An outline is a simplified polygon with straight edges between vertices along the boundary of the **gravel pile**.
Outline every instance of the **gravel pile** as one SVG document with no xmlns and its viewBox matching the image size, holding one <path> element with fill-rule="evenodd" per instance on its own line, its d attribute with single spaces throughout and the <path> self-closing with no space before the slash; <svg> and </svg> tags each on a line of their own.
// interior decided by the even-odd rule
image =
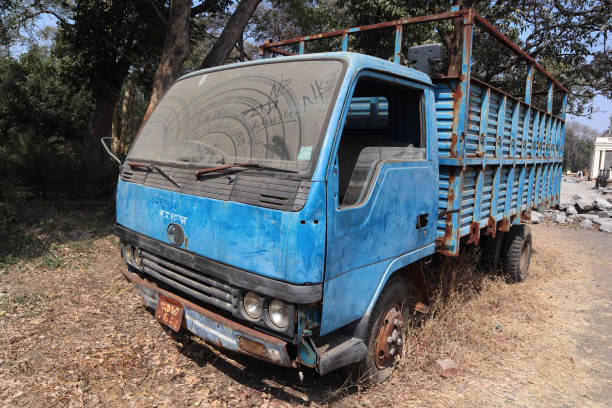
<svg viewBox="0 0 612 408">
<path fill-rule="evenodd" d="M 571 195 L 571 199 L 564 201 L 562 196 L 562 201 L 559 206 L 559 210 L 550 209 L 542 212 L 532 211 L 531 216 L 531 222 L 535 224 L 545 221 L 549 221 L 559 224 L 573 224 L 582 228 L 593 229 L 597 229 L 605 232 L 612 233 L 612 196 L 608 194 L 611 189 L 604 189 L 586 194 L 579 193 Z M 575 182 L 570 178 L 568 179 L 564 178 L 562 182 L 567 183 Z"/>
</svg>

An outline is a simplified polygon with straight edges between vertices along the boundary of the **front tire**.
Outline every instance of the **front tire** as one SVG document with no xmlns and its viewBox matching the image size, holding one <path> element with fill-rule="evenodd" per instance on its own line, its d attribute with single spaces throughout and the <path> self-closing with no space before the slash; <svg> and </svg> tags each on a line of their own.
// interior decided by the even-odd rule
<svg viewBox="0 0 612 408">
<path fill-rule="evenodd" d="M 502 250 L 502 271 L 509 282 L 522 282 L 527 278 L 530 263 L 532 248 L 532 238 L 529 226 L 522 224 L 517 225 L 513 225 L 504 240 L 504 244 Z"/>
<path fill-rule="evenodd" d="M 366 345 L 368 346 L 368 353 L 366 357 L 359 365 L 359 382 L 369 385 L 380 384 L 391 376 L 402 354 L 403 345 L 402 330 L 410 315 L 411 302 L 408 286 L 402 278 L 398 276 L 390 279 L 374 306 L 367 331 Z"/>
</svg>

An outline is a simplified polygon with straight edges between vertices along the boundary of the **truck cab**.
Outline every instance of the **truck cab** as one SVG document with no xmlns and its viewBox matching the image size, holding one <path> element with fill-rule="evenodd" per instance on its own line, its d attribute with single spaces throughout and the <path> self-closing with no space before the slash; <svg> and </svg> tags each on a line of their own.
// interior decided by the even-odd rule
<svg viewBox="0 0 612 408">
<path fill-rule="evenodd" d="M 325 373 L 346 364 L 358 362 L 367 355 L 366 327 L 377 299 L 392 273 L 434 253 L 437 212 L 438 171 L 435 129 L 434 93 L 430 78 L 421 72 L 370 56 L 342 52 L 234 64 L 188 74 L 172 86 L 143 127 L 123 165 L 117 188 L 117 231 L 128 267 L 126 273 L 150 307 L 157 309 L 160 296 L 185 310 L 182 326 L 217 345 L 285 365 L 306 365 Z M 392 355 L 380 364 L 389 365 Z"/>
</svg>

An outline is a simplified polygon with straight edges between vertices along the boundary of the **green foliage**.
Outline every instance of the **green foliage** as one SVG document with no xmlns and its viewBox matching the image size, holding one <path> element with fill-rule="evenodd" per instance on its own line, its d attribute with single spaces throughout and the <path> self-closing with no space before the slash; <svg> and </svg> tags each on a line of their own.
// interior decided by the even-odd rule
<svg viewBox="0 0 612 408">
<path fill-rule="evenodd" d="M 164 0 L 144 1 L 113 1 L 79 0 L 70 13 L 70 21 L 60 21 L 60 34 L 63 53 L 74 59 L 83 73 L 91 82 L 92 88 L 100 85 L 100 80 L 109 79 L 113 76 L 121 75 L 120 81 L 110 81 L 106 85 L 112 87 L 113 92 L 118 93 L 129 68 L 133 67 L 136 71 L 144 72 L 147 79 L 152 77 L 160 57 L 164 42 L 165 30 L 164 22 L 168 12 L 169 3 Z"/>
<path fill-rule="evenodd" d="M 597 131 L 587 126 L 582 125 L 575 122 L 571 122 L 566 125 L 564 149 L 563 168 L 572 172 L 583 171 L 588 171 L 590 168 L 592 155 L 594 148 L 594 139 L 599 136 Z"/>
<path fill-rule="evenodd" d="M 571 91 L 568 112 L 579 115 L 589 115 L 592 111 L 592 100 L 597 93 L 612 98 L 612 54 L 610 50 L 612 3 L 608 0 L 533 0 L 475 1 L 462 0 L 457 2 L 466 6 L 473 4 L 477 11 L 540 63 Z M 273 3 L 271 7 L 260 14 L 257 28 L 260 32 L 259 39 L 279 39 L 350 27 L 450 11 L 449 0 L 405 0 L 401 1 L 381 0 L 293 0 Z M 485 32 L 478 29 L 474 33 L 473 56 L 473 75 L 517 96 L 524 95 L 527 66 L 522 59 L 516 57 Z M 404 27 L 402 48 L 404 52 L 411 46 L 425 43 L 440 42 L 445 44 L 445 54 L 450 52 L 445 41 L 452 29 L 452 22 L 446 21 Z M 390 60 L 393 52 L 393 29 L 388 29 L 350 36 L 349 49 Z M 543 77 L 536 76 L 533 90 L 535 103 L 541 107 L 545 104 L 547 84 Z M 553 108 L 558 112 L 561 105 L 561 96 L 558 92 Z M 437 73 L 445 74 L 447 66 L 439 66 Z M 314 51 L 308 44 L 307 52 Z M 330 46 L 324 50 L 335 49 Z"/>
<path fill-rule="evenodd" d="M 73 79 L 74 65 L 70 59 L 58 57 L 54 49 L 48 50 L 38 47 L 33 47 L 17 59 L 12 57 L 0 59 L 0 110 L 0 131 L 4 136 L 0 141 L 0 169 L 2 176 L 3 195 L 15 191 L 7 186 L 24 185 L 32 186 L 35 194 L 69 193 L 81 195 L 89 191 L 77 182 L 84 171 L 106 173 L 100 169 L 89 169 L 88 153 L 82 150 L 82 143 L 88 131 L 88 124 L 92 109 L 91 90 Z M 90 186 L 97 191 L 99 186 Z"/>
</svg>

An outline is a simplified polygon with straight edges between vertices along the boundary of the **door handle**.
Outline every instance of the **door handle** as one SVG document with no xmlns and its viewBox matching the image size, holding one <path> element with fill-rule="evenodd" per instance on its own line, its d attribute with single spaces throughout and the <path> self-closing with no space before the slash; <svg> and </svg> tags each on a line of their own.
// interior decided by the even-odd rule
<svg viewBox="0 0 612 408">
<path fill-rule="evenodd" d="M 428 225 L 428 218 L 429 214 L 428 213 L 424 213 L 417 216 L 416 227 L 416 229 L 420 229 Z"/>
</svg>

